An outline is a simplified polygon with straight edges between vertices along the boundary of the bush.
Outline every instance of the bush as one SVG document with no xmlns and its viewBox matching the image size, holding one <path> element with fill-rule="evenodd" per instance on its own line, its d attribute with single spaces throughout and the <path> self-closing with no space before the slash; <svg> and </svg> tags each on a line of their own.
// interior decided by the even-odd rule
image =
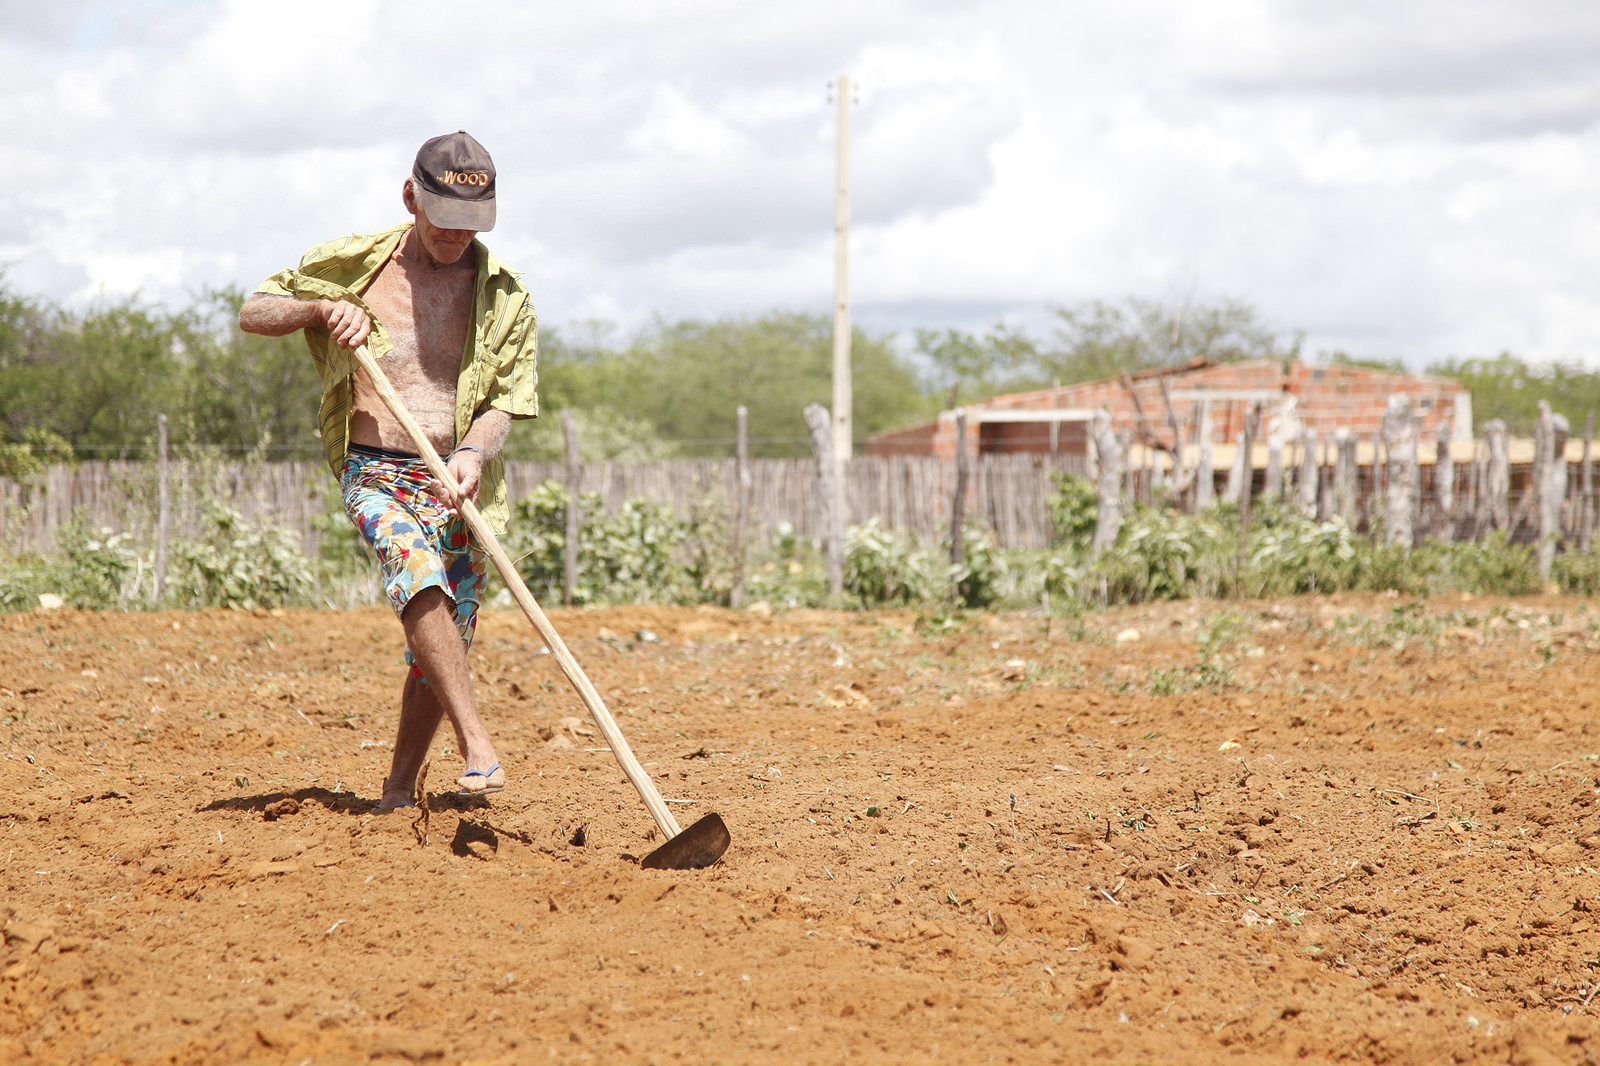
<svg viewBox="0 0 1600 1066">
<path fill-rule="evenodd" d="M 198 537 L 173 544 L 167 594 L 179 606 L 243 608 L 285 606 L 308 598 L 314 587 L 310 561 L 302 552 L 298 534 L 282 527 L 247 522 L 238 512 L 215 504 L 206 512 Z"/>
<path fill-rule="evenodd" d="M 56 554 L 9 560 L 0 583 L 0 611 L 29 611 L 40 605 L 40 595 L 58 595 L 65 605 L 82 609 L 116 609 L 126 607 L 139 592 L 147 567 L 131 545 L 131 536 L 106 529 L 92 530 L 76 518 L 56 531 Z"/>
<path fill-rule="evenodd" d="M 676 558 L 687 537 L 685 528 L 668 507 L 641 499 L 628 500 L 614 515 L 602 515 L 598 494 L 579 497 L 581 521 L 574 602 L 694 602 L 696 585 L 689 572 Z M 507 549 L 536 598 L 555 600 L 564 596 L 565 522 L 571 495 L 555 480 L 547 480 L 515 506 L 511 533 L 506 537 Z"/>
<path fill-rule="evenodd" d="M 865 607 L 918 602 L 926 597 L 929 585 L 926 573 L 918 566 L 908 536 L 885 529 L 875 516 L 865 523 L 848 527 L 845 531 L 843 581 L 844 589 Z"/>
<path fill-rule="evenodd" d="M 1600 595 L 1600 552 L 1592 550 L 1584 552 L 1571 552 L 1557 555 L 1552 566 L 1551 579 L 1563 592 L 1586 596 Z"/>
<path fill-rule="evenodd" d="M 1052 476 L 1056 486 L 1056 493 L 1048 502 L 1051 525 L 1052 545 L 1087 552 L 1092 545 L 1098 522 L 1098 495 L 1094 486 L 1088 479 L 1063 473 Z"/>
<path fill-rule="evenodd" d="M 998 547 L 993 531 L 969 523 L 963 530 L 963 560 L 961 564 L 949 564 L 948 575 L 953 601 L 968 608 L 984 608 L 992 606 L 999 601 L 1003 584 L 1008 572 L 1005 555 Z M 945 560 L 949 558 L 950 549 L 949 541 L 941 542 Z"/>
<path fill-rule="evenodd" d="M 1203 518 L 1197 520 L 1157 509 L 1140 508 L 1120 527 L 1115 547 L 1096 558 L 1090 574 L 1103 588 L 1108 601 L 1132 603 L 1179 598 L 1197 594 L 1196 583 L 1203 557 L 1211 557 L 1215 565 L 1219 557 L 1216 551 L 1218 539 L 1214 525 Z"/>
<path fill-rule="evenodd" d="M 1253 534 L 1248 550 L 1248 573 L 1242 576 L 1242 584 L 1259 596 L 1280 596 L 1320 591 L 1330 592 L 1352 588 L 1356 585 L 1360 567 L 1361 546 L 1366 543 L 1339 519 L 1323 523 L 1296 521 L 1271 524 Z"/>
</svg>

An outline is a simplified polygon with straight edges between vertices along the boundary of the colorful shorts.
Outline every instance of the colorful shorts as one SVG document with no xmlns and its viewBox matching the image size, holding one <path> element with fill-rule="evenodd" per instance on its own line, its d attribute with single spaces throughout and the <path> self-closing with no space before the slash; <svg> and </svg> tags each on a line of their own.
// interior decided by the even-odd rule
<svg viewBox="0 0 1600 1066">
<path fill-rule="evenodd" d="M 401 615 L 410 599 L 426 588 L 437 587 L 453 600 L 455 624 L 465 647 L 470 648 L 486 574 L 486 556 L 472 541 L 465 520 L 426 490 L 432 478 L 422 459 L 352 445 L 345 461 L 341 480 L 343 504 L 349 517 L 381 561 L 386 596 L 397 615 Z M 425 683 L 408 645 L 405 659 L 418 679 Z"/>
</svg>

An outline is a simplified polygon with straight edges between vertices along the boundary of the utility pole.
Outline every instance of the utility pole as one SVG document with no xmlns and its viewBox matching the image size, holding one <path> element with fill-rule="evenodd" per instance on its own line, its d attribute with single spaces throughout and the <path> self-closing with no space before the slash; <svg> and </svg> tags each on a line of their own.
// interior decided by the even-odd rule
<svg viewBox="0 0 1600 1066">
<path fill-rule="evenodd" d="M 834 441 L 834 459 L 838 469 L 837 488 L 840 493 L 841 515 L 845 465 L 852 456 L 852 399 L 851 332 L 848 289 L 849 184 L 848 179 L 850 85 L 848 75 L 840 74 L 835 87 L 838 109 L 835 221 L 836 252 L 832 379 L 832 398 Z"/>
</svg>

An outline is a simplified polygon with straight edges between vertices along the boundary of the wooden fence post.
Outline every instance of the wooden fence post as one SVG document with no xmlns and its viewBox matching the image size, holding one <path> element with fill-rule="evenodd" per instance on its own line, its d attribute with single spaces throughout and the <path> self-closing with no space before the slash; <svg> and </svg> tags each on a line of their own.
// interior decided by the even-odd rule
<svg viewBox="0 0 1600 1066">
<path fill-rule="evenodd" d="M 566 477 L 568 497 L 565 515 L 563 563 L 563 603 L 570 608 L 574 603 L 576 587 L 578 544 L 580 523 L 579 506 L 580 476 L 581 472 L 578 440 L 574 417 L 570 409 L 563 409 L 561 413 L 566 455 Z"/>
<path fill-rule="evenodd" d="M 964 409 L 958 409 L 955 414 L 956 440 L 956 478 L 954 496 L 951 508 L 950 538 L 951 544 L 951 564 L 958 567 L 964 563 L 963 527 L 965 504 L 969 474 L 968 458 L 966 446 L 966 415 Z"/>
<path fill-rule="evenodd" d="M 1199 452 L 1192 509 L 1197 512 L 1211 505 L 1215 498 L 1213 442 L 1214 430 L 1210 400 L 1200 400 L 1198 406 L 1198 420 Z"/>
<path fill-rule="evenodd" d="M 1302 448 L 1298 479 L 1299 510 L 1302 517 L 1312 519 L 1316 518 L 1319 486 L 1318 435 L 1314 428 L 1305 427 L 1302 434 Z"/>
<path fill-rule="evenodd" d="M 1571 476 L 1570 468 L 1566 458 L 1567 446 L 1571 433 L 1570 424 L 1564 415 L 1558 413 L 1553 415 L 1553 464 L 1551 472 L 1551 490 L 1555 498 L 1554 509 L 1556 517 L 1555 532 L 1558 539 L 1558 548 L 1568 540 L 1568 524 L 1564 516 L 1568 499 Z"/>
<path fill-rule="evenodd" d="M 1242 422 L 1239 435 L 1236 441 L 1236 452 L 1230 468 L 1222 499 L 1226 503 L 1236 504 L 1240 502 L 1243 493 L 1248 491 L 1248 482 L 1253 475 L 1250 462 L 1250 419 L 1247 413 Z"/>
<path fill-rule="evenodd" d="M 1268 445 L 1267 462 L 1262 496 L 1267 500 L 1282 501 L 1284 497 L 1284 468 L 1286 441 L 1285 420 L 1281 412 L 1274 414 L 1269 420 L 1267 437 Z"/>
<path fill-rule="evenodd" d="M 154 600 L 159 605 L 165 594 L 168 561 L 170 522 L 170 491 L 169 487 L 170 469 L 168 449 L 168 420 L 165 413 L 158 415 L 158 524 L 154 584 Z"/>
<path fill-rule="evenodd" d="M 1536 556 L 1541 579 L 1548 581 L 1561 535 L 1560 509 L 1565 495 L 1566 470 L 1565 446 L 1568 430 L 1565 418 L 1554 414 L 1548 402 L 1541 400 L 1538 404 L 1538 413 L 1535 430 L 1535 452 L 1531 481 L 1537 537 Z"/>
<path fill-rule="evenodd" d="M 1111 418 L 1108 412 L 1102 410 L 1095 412 L 1090 425 L 1091 438 L 1097 455 L 1098 473 L 1098 497 L 1097 524 L 1091 550 L 1096 554 L 1114 545 L 1120 526 L 1120 502 L 1122 482 L 1122 455 L 1119 442 L 1111 427 Z"/>
<path fill-rule="evenodd" d="M 1591 460 L 1594 423 L 1595 419 L 1594 411 L 1590 410 L 1587 414 L 1585 422 L 1581 470 L 1580 474 L 1581 486 L 1580 509 L 1577 532 L 1580 551 L 1588 552 L 1593 516 L 1593 484 Z"/>
<path fill-rule="evenodd" d="M 811 434 L 819 481 L 818 501 L 830 602 L 836 603 L 843 596 L 843 527 L 836 481 L 838 470 L 833 454 L 833 425 L 828 409 L 821 404 L 812 403 L 803 410 Z"/>
<path fill-rule="evenodd" d="M 747 548 L 746 544 L 750 478 L 747 450 L 747 407 L 740 404 L 736 409 L 736 452 L 733 561 L 734 571 L 731 584 L 729 601 L 732 608 L 741 607 L 744 592 Z"/>
<path fill-rule="evenodd" d="M 1337 516 L 1353 530 L 1357 524 L 1358 458 L 1357 453 L 1358 441 L 1351 431 L 1342 427 L 1335 431 L 1335 457 L 1332 513 Z"/>
<path fill-rule="evenodd" d="M 1510 521 L 1509 496 L 1509 470 L 1506 428 L 1504 420 L 1492 419 L 1484 423 L 1483 430 L 1487 455 L 1484 488 L 1484 500 L 1481 506 L 1486 514 L 1490 528 L 1509 531 Z"/>
<path fill-rule="evenodd" d="M 1249 531 L 1253 490 L 1253 463 L 1251 455 L 1255 433 L 1259 429 L 1260 407 L 1258 403 L 1246 417 L 1241 430 L 1239 445 L 1244 460 L 1241 469 L 1242 474 L 1238 498 L 1239 531 L 1234 562 L 1233 585 L 1233 595 L 1242 595 L 1241 583 L 1249 542 Z"/>
<path fill-rule="evenodd" d="M 1391 395 L 1382 423 L 1386 455 L 1387 504 L 1385 522 L 1385 544 L 1399 544 L 1409 550 L 1413 545 L 1413 507 L 1415 502 L 1417 461 L 1415 428 L 1409 398 L 1403 394 Z"/>
<path fill-rule="evenodd" d="M 1448 421 L 1440 422 L 1436 437 L 1436 455 L 1434 467 L 1434 484 L 1437 510 L 1435 535 L 1443 542 L 1448 544 L 1454 541 L 1454 490 L 1455 472 L 1451 447 L 1452 427 Z"/>
</svg>

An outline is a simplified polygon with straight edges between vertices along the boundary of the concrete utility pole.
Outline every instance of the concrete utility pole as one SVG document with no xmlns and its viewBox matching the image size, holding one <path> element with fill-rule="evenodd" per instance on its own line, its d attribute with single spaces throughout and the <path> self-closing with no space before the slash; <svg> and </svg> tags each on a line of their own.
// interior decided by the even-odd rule
<svg viewBox="0 0 1600 1066">
<path fill-rule="evenodd" d="M 839 468 L 838 484 L 842 491 L 844 467 L 852 455 L 852 400 L 851 333 L 848 287 L 849 184 L 848 180 L 850 84 L 848 75 L 840 74 L 835 87 L 838 109 L 835 209 L 836 258 L 832 378 L 832 401 L 834 436 L 834 459 Z"/>
</svg>

